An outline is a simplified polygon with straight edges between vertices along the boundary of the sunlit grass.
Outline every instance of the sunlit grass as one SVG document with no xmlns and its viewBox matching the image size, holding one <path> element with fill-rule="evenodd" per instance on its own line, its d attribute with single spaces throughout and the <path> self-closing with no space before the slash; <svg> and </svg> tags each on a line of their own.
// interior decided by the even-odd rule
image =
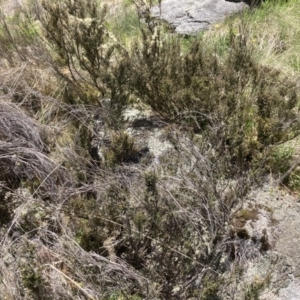
<svg viewBox="0 0 300 300">
<path fill-rule="evenodd" d="M 131 0 L 118 0 L 116 1 L 104 1 L 104 3 L 108 5 L 108 10 L 107 19 L 108 27 L 114 34 L 118 39 L 121 42 L 125 45 L 129 46 L 134 40 L 140 36 L 140 31 L 139 29 L 140 25 L 140 21 L 137 13 L 136 8 Z"/>
<path fill-rule="evenodd" d="M 273 67 L 281 71 L 287 75 L 298 76 L 300 69 L 300 62 L 298 54 L 300 50 L 300 30 L 299 26 L 300 20 L 300 1 L 296 0 L 287 1 L 278 1 L 274 5 L 274 1 L 270 1 L 265 2 L 261 7 L 252 10 L 248 9 L 234 17 L 229 18 L 225 22 L 217 24 L 211 30 L 204 34 L 206 43 L 214 46 L 217 53 L 221 56 L 227 53 L 228 49 L 228 41 L 230 32 L 236 35 L 244 35 L 248 44 L 252 49 L 255 60 L 259 63 Z"/>
</svg>

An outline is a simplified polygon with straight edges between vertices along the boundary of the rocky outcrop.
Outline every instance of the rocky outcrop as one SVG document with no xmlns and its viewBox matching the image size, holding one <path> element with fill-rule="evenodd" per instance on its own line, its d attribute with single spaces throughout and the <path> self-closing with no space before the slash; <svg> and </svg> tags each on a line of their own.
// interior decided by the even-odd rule
<svg viewBox="0 0 300 300">
<path fill-rule="evenodd" d="M 299 227 L 300 225 L 300 205 L 297 197 L 274 185 L 272 178 L 261 187 L 255 189 L 250 193 L 245 201 L 243 209 L 234 214 L 232 223 L 239 238 L 239 245 L 243 245 L 244 262 L 243 262 L 244 272 L 238 283 L 234 283 L 225 288 L 223 299 L 232 299 L 232 290 L 235 290 L 236 299 L 286 300 L 300 300 L 300 255 L 298 250 L 300 241 Z M 236 237 L 235 244 L 238 242 Z M 252 256 L 246 255 L 250 253 Z"/>
<path fill-rule="evenodd" d="M 164 0 L 161 5 L 161 9 L 157 6 L 153 7 L 152 12 L 153 15 L 161 18 L 174 26 L 176 32 L 180 34 L 195 34 L 201 30 L 208 29 L 211 24 L 214 24 L 220 21 L 229 15 L 243 10 L 247 5 L 242 2 L 236 3 L 223 0 L 200 0 L 202 1 L 188 0 L 184 1 L 180 0 Z"/>
</svg>

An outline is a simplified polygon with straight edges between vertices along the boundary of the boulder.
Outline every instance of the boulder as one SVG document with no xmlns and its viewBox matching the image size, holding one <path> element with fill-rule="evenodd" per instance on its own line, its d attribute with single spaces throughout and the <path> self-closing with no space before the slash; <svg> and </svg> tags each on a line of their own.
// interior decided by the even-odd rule
<svg viewBox="0 0 300 300">
<path fill-rule="evenodd" d="M 164 0 L 161 4 L 161 8 L 158 6 L 153 7 L 151 11 L 153 16 L 160 17 L 169 23 L 174 27 L 176 32 L 180 34 L 195 34 L 201 30 L 208 29 L 211 25 L 223 20 L 227 16 L 231 14 L 236 13 L 244 9 L 248 5 L 242 2 L 231 2 L 224 0 L 184 0 L 186 1 L 178 0 Z"/>
</svg>

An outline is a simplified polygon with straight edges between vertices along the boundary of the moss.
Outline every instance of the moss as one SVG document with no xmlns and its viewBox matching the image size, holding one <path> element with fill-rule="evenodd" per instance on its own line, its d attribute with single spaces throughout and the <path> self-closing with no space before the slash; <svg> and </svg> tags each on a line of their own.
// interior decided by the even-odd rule
<svg viewBox="0 0 300 300">
<path fill-rule="evenodd" d="M 269 283 L 271 278 L 271 274 L 269 274 L 264 278 L 259 280 L 257 279 L 253 281 L 253 282 L 249 284 L 245 293 L 245 300 L 259 300 L 260 298 L 259 296 L 266 286 L 268 286 Z"/>
<path fill-rule="evenodd" d="M 43 284 L 43 281 L 42 276 L 39 270 L 36 270 L 34 269 L 30 266 L 26 265 L 21 268 L 22 276 L 22 280 L 25 287 L 33 291 L 34 291 L 38 288 Z"/>
<path fill-rule="evenodd" d="M 259 211 L 257 207 L 253 207 L 255 208 L 245 208 L 240 210 L 233 216 L 232 223 L 233 224 L 235 228 L 240 229 L 244 227 L 247 221 L 252 220 L 258 220 L 258 215 Z"/>
<path fill-rule="evenodd" d="M 203 281 L 203 287 L 200 294 L 201 295 L 200 299 L 207 300 L 220 300 L 221 298 L 217 295 L 220 287 L 222 283 L 222 280 L 219 278 L 213 278 L 209 276 L 207 276 Z"/>
</svg>

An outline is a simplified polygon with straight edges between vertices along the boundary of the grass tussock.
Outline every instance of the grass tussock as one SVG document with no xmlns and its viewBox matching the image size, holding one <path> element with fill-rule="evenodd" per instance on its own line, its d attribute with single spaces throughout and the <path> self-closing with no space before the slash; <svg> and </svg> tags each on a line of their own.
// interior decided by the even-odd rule
<svg viewBox="0 0 300 300">
<path fill-rule="evenodd" d="M 0 294 L 3 299 L 172 299 L 222 299 L 220 292 L 227 284 L 224 274 L 242 268 L 245 261 L 259 256 L 267 249 L 259 249 L 241 229 L 233 226 L 239 212 L 245 214 L 242 204 L 247 193 L 271 172 L 282 181 L 297 189 L 299 185 L 299 171 L 293 160 L 289 142 L 299 135 L 299 87 L 297 83 L 297 64 L 291 63 L 298 47 L 297 29 L 292 20 L 298 1 L 269 1 L 233 20 L 189 40 L 175 36 L 149 14 L 149 7 L 141 1 L 120 1 L 111 10 L 97 1 L 45 1 L 31 2 L 0 17 L 0 201 L 1 225 Z M 149 147 L 141 147 L 152 129 L 160 132 L 160 142 L 171 146 L 157 157 L 155 153 L 140 161 L 141 149 L 149 152 Z M 132 121 L 125 118 L 124 111 L 130 107 L 144 108 L 151 117 Z M 266 23 L 271 24 L 268 32 L 259 30 Z M 155 129 L 151 118 L 160 121 Z M 246 288 L 242 297 L 250 297 Z M 287 67 L 280 71 L 279 65 Z"/>
<path fill-rule="evenodd" d="M 297 77 L 299 73 L 299 63 L 297 58 L 297 54 L 299 49 L 299 32 L 297 25 L 299 18 L 298 14 L 300 2 L 296 0 L 282 1 L 273 1 L 269 0 L 263 2 L 259 8 L 246 11 L 242 14 L 241 18 L 236 18 L 230 19 L 223 24 L 218 24 L 214 26 L 214 32 L 208 35 L 207 43 L 212 39 L 214 44 L 215 37 L 219 37 L 217 44 L 221 51 L 227 50 L 228 31 L 228 27 L 233 25 L 235 35 L 239 33 L 239 26 L 241 19 L 247 28 L 248 46 L 253 48 L 255 60 L 264 65 L 271 66 L 279 70 L 284 74 L 290 77 Z M 267 30 L 262 30 L 262 27 L 269 29 Z"/>
</svg>

